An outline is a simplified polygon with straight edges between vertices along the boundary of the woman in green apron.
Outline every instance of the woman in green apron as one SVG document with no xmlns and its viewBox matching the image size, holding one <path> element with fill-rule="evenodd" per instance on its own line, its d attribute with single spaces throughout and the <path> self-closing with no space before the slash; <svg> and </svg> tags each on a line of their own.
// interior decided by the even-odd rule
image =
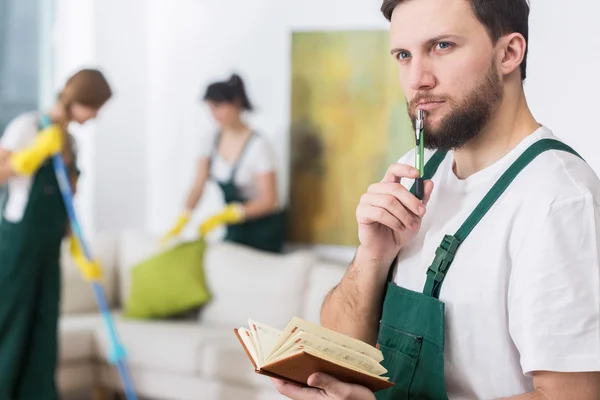
<svg viewBox="0 0 600 400">
<path fill-rule="evenodd" d="M 46 114 L 54 124 L 49 127 L 42 127 L 42 113 L 32 112 L 21 114 L 9 124 L 0 140 L 0 181 L 8 184 L 8 194 L 3 204 L 0 222 L 0 291 L 2 298 L 0 305 L 0 399 L 26 400 L 59 399 L 55 383 L 55 373 L 57 362 L 57 336 L 60 294 L 60 271 L 59 264 L 61 243 L 68 233 L 68 219 L 51 160 L 52 155 L 62 153 L 74 184 L 78 174 L 72 142 L 66 129 L 70 122 L 83 123 L 95 117 L 98 111 L 111 96 L 111 90 L 103 75 L 97 70 L 81 70 L 67 81 L 55 106 Z M 83 261 L 77 253 L 78 246 L 72 244 L 75 259 L 79 267 L 88 272 L 99 273 L 99 266 L 95 263 Z"/>
<path fill-rule="evenodd" d="M 200 156 L 195 179 L 187 197 L 184 210 L 178 218 L 172 229 L 163 237 L 163 241 L 169 240 L 179 234 L 188 223 L 194 209 L 202 196 L 207 180 L 213 180 L 220 187 L 225 204 L 223 209 L 205 220 L 200 227 L 200 234 L 204 236 L 219 226 L 226 226 L 225 241 L 241 244 L 258 250 L 277 253 L 282 251 L 285 233 L 284 214 L 278 202 L 276 165 L 272 150 L 267 140 L 249 127 L 242 119 L 242 112 L 252 110 L 252 106 L 247 96 L 242 78 L 234 74 L 228 81 L 214 83 L 209 85 L 203 98 L 210 108 L 213 117 L 220 127 L 219 131 Z"/>
</svg>

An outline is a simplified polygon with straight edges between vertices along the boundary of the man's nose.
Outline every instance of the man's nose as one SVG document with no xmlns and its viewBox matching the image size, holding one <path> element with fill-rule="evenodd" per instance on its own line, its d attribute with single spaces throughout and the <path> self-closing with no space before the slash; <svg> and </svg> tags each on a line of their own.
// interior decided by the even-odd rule
<svg viewBox="0 0 600 400">
<path fill-rule="evenodd" d="M 437 82 L 430 61 L 425 57 L 413 57 L 410 67 L 410 72 L 409 85 L 412 90 L 417 91 L 430 90 L 435 87 Z"/>
</svg>

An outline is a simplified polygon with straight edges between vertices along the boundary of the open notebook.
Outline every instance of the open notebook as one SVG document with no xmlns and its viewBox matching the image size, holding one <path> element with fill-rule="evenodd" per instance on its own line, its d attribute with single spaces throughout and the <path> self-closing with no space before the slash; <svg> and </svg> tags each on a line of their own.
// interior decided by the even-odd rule
<svg viewBox="0 0 600 400">
<path fill-rule="evenodd" d="M 369 388 L 374 392 L 395 385 L 382 375 L 388 371 L 379 363 L 384 359 L 382 353 L 376 348 L 365 343 L 296 317 L 281 331 L 250 319 L 248 329 L 241 327 L 234 330 L 252 363 L 257 373 L 273 377 L 305 387 L 309 376 L 315 372 L 324 372 L 344 382 L 359 384 Z"/>
</svg>

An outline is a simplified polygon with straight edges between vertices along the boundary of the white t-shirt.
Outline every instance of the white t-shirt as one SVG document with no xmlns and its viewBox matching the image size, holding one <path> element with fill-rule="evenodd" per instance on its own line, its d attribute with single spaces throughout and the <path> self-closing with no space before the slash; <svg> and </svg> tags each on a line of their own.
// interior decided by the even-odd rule
<svg viewBox="0 0 600 400">
<path fill-rule="evenodd" d="M 600 371 L 600 268 L 599 264 L 600 222 L 600 181 L 591 168 L 579 158 L 566 152 L 553 150 L 541 154 L 523 170 L 460 246 L 441 289 L 440 300 L 446 304 L 445 373 L 446 386 L 450 399 L 494 399 L 518 395 L 533 390 L 532 372 L 538 370 L 570 372 L 587 371 Z M 394 279 L 395 284 L 421 293 L 426 279 L 426 272 L 444 235 L 454 234 L 499 177 L 528 146 L 542 138 L 556 138 L 548 128 L 541 127 L 500 160 L 464 180 L 458 179 L 452 169 L 453 155 L 449 152 L 433 178 L 434 188 L 421 229 L 415 240 L 401 251 Z M 415 154 L 411 152 L 398 162 L 413 165 Z M 413 181 L 407 180 L 405 184 L 409 188 Z"/>
<path fill-rule="evenodd" d="M 37 112 L 27 112 L 19 115 L 9 123 L 0 139 L 0 148 L 13 152 L 17 151 L 32 145 L 39 130 L 39 122 L 41 114 Z M 4 216 L 8 221 L 15 222 L 20 221 L 23 216 L 28 200 L 33 177 L 20 176 L 9 179 L 8 184 L 8 200 L 4 212 Z"/>
<path fill-rule="evenodd" d="M 257 176 L 267 173 L 272 172 L 276 170 L 276 162 L 274 154 L 269 143 L 265 138 L 258 134 L 254 133 L 242 154 L 238 162 L 238 167 L 234 178 L 234 182 L 244 197 L 248 199 L 252 199 L 256 197 L 258 192 L 257 183 Z M 217 136 L 213 135 L 210 139 L 210 146 L 204 146 L 200 154 L 200 158 L 213 157 L 211 165 L 210 175 L 214 179 L 224 182 L 230 180 L 232 173 L 233 165 L 224 160 L 216 151 L 214 145 Z"/>
</svg>

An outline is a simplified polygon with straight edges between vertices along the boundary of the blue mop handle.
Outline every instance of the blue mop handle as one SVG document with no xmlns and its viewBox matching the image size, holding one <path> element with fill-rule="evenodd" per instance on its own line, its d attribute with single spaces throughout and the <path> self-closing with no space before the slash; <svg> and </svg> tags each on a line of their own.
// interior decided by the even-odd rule
<svg viewBox="0 0 600 400">
<path fill-rule="evenodd" d="M 117 364 L 124 386 L 127 399 L 132 400 L 137 400 L 133 387 L 132 381 L 129 375 L 125 362 L 126 354 L 124 349 L 119 342 L 116 331 L 106 299 L 103 289 L 98 281 L 93 281 L 93 286 L 97 302 L 107 327 L 110 341 L 112 345 L 111 354 L 109 354 L 109 363 Z M 67 172 L 62 155 L 58 154 L 52 157 L 52 159 L 55 171 L 64 202 L 71 224 L 72 233 L 78 241 L 87 260 L 92 261 L 93 259 L 90 248 L 84 238 L 74 209 L 72 192 Z"/>
<path fill-rule="evenodd" d="M 125 363 L 126 354 L 118 339 L 116 331 L 102 286 L 98 281 L 93 281 L 93 286 L 97 302 L 107 327 L 109 335 L 109 339 L 112 346 L 109 362 L 117 364 L 123 383 L 127 399 L 132 400 L 137 400 L 132 381 Z M 92 251 L 85 240 L 75 212 L 73 201 L 73 195 L 67 171 L 61 154 L 57 154 L 52 157 L 53 165 L 66 210 L 70 223 L 72 232 L 82 249 L 85 258 L 89 261 L 93 261 Z M 41 126 L 45 128 L 52 124 L 48 116 L 43 116 Z"/>
</svg>

